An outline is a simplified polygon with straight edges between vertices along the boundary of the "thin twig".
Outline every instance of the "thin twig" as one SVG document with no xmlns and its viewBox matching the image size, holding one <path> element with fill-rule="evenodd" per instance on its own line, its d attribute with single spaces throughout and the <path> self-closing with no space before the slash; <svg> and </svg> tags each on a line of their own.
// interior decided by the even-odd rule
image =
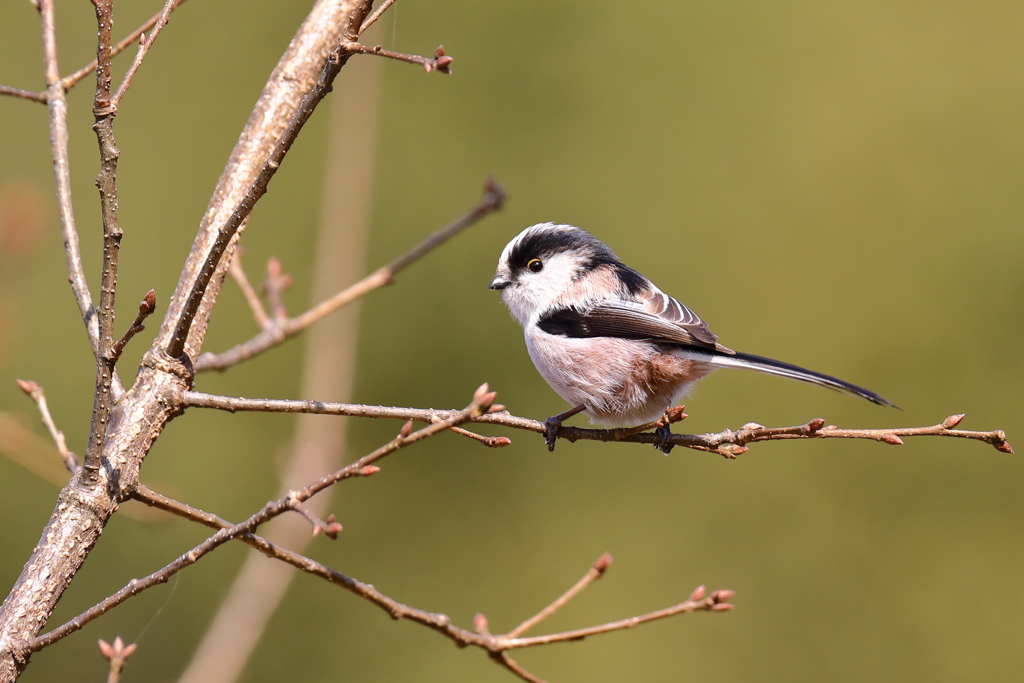
<svg viewBox="0 0 1024 683">
<path fill-rule="evenodd" d="M 586 574 L 575 584 L 550 604 L 535 615 L 525 620 L 507 634 L 506 638 L 516 638 L 529 630 L 551 615 L 566 604 L 590 584 L 604 574 L 611 562 L 611 557 L 609 553 L 604 553 L 588 570 Z"/>
<path fill-rule="evenodd" d="M 67 102 L 64 89 L 60 82 L 59 67 L 57 58 L 53 0 L 40 0 L 40 10 L 44 50 L 45 74 L 47 88 L 46 95 L 50 126 L 51 154 L 54 172 L 58 214 L 62 233 L 66 263 L 72 291 L 82 317 L 94 356 L 98 358 L 100 354 L 98 324 L 83 266 L 71 195 L 70 169 L 68 149 Z"/>
<path fill-rule="evenodd" d="M 631 434 L 623 437 L 620 429 L 590 429 L 567 426 L 560 427 L 556 435 L 571 442 L 578 440 L 641 443 L 657 445 L 667 444 L 712 452 L 730 458 L 743 453 L 749 443 L 790 439 L 825 439 L 829 438 L 868 439 L 895 445 L 903 443 L 899 437 L 932 436 L 963 438 L 985 442 L 1006 453 L 1013 453 L 1002 430 L 986 432 L 960 430 L 954 429 L 964 415 L 949 416 L 943 423 L 927 427 L 868 429 L 840 429 L 817 418 L 804 424 L 790 427 L 768 428 L 750 423 L 737 431 L 727 430 L 718 433 L 696 434 L 673 433 L 666 436 L 650 433 Z M 184 392 L 183 402 L 186 407 L 211 408 L 228 411 L 302 413 L 405 420 L 428 422 L 449 417 L 453 411 L 445 410 L 406 408 L 296 400 L 235 398 L 194 392 Z M 543 422 L 499 412 L 477 417 L 472 422 L 496 425 L 544 434 L 546 428 Z"/>
<path fill-rule="evenodd" d="M 515 675 L 530 683 L 546 683 L 545 679 L 541 679 L 525 669 L 514 660 L 503 650 L 492 655 L 492 659 Z"/>
<path fill-rule="evenodd" d="M 534 683 L 545 681 L 527 671 L 507 655 L 507 650 L 578 640 L 588 636 L 631 628 L 647 622 L 679 614 L 697 611 L 727 611 L 733 608 L 727 601 L 735 594 L 731 591 L 719 590 L 705 598 L 703 585 L 695 590 L 687 601 L 671 607 L 631 618 L 580 629 L 531 638 L 520 638 L 514 635 L 525 631 L 523 624 L 507 634 L 493 635 L 488 631 L 486 617 L 480 614 L 475 617 L 472 631 L 458 627 L 444 614 L 424 611 L 401 603 L 379 592 L 374 586 L 353 579 L 307 557 L 280 547 L 251 532 L 237 534 L 233 537 L 256 549 L 268 557 L 283 561 L 309 574 L 320 577 L 353 593 L 384 609 L 392 618 L 413 621 L 439 632 L 461 646 L 471 645 L 486 650 L 493 660 L 524 680 Z M 140 484 L 132 494 L 134 499 L 209 527 L 226 531 L 239 527 L 210 513 L 170 499 Z M 607 568 L 606 554 L 593 565 L 585 577 L 539 614 L 547 616 L 574 596 L 593 580 L 592 575 Z M 524 622 L 528 628 L 541 620 L 535 617 Z M 149 586 L 134 582 L 137 591 Z M 360 469 L 377 471 L 371 464 Z"/>
<path fill-rule="evenodd" d="M 258 325 L 262 329 L 266 327 L 270 319 L 257 293 L 248 279 L 241 262 L 242 250 L 240 246 L 236 246 L 228 271 L 240 289 Z"/>
<path fill-rule="evenodd" d="M 128 342 L 137 334 L 145 329 L 143 323 L 146 318 L 154 312 L 156 307 L 155 292 L 151 288 L 139 304 L 139 312 L 131 325 L 121 338 L 113 345 L 111 350 L 115 364 Z"/>
<path fill-rule="evenodd" d="M 484 193 L 477 206 L 445 227 L 428 236 L 410 250 L 351 286 L 295 317 L 282 320 L 274 320 L 254 337 L 219 354 L 205 353 L 198 358 L 195 364 L 196 372 L 208 370 L 222 370 L 255 356 L 282 343 L 332 312 L 371 292 L 392 282 L 397 274 L 448 240 L 489 214 L 501 208 L 505 198 L 505 190 L 489 178 L 485 182 Z"/>
<path fill-rule="evenodd" d="M 23 392 L 30 396 L 36 404 L 42 419 L 58 449 L 65 466 L 71 474 L 77 473 L 79 466 L 76 455 L 68 449 L 63 432 L 57 428 L 49 411 L 43 388 L 35 382 L 18 379 L 16 382 Z"/>
<path fill-rule="evenodd" d="M 45 93 L 21 89 L 4 85 L 0 85 L 0 95 L 6 95 L 28 100 L 44 104 L 48 101 Z"/>
<path fill-rule="evenodd" d="M 398 450 L 485 413 L 493 407 L 494 393 L 488 391 L 486 383 L 475 392 L 471 404 L 444 421 L 429 425 L 415 432 L 406 424 L 395 438 L 385 445 L 334 473 L 327 475 L 303 488 L 292 491 L 285 497 L 268 503 L 259 511 L 243 522 L 221 530 L 163 568 L 142 579 L 132 580 L 127 586 L 61 626 L 31 640 L 25 647 L 24 654 L 38 651 L 71 634 L 128 599 L 147 589 L 166 582 L 170 577 L 194 563 L 216 548 L 239 536 L 251 533 L 263 523 L 293 509 L 293 501 L 303 502 L 322 490 L 344 479 L 364 475 L 364 468 Z"/>
<path fill-rule="evenodd" d="M 111 57 L 115 56 L 135 43 L 143 33 L 151 29 L 164 15 L 164 9 L 154 15 L 143 24 L 111 48 Z M 95 71 L 97 64 L 96 59 L 61 80 L 61 85 L 65 91 L 69 90 L 81 80 Z M 176 8 L 185 2 L 185 0 L 178 0 L 172 9 Z"/>
<path fill-rule="evenodd" d="M 292 276 L 283 273 L 280 261 L 275 257 L 270 257 L 267 262 L 262 288 L 268 302 L 271 317 L 275 320 L 288 319 L 287 310 L 283 300 L 284 292 L 288 290 L 293 283 Z"/>
<path fill-rule="evenodd" d="M 451 73 L 450 65 L 454 58 L 445 55 L 443 45 L 436 48 L 433 58 L 428 58 L 418 55 L 413 55 L 386 50 L 381 45 L 367 46 L 357 42 L 350 42 L 343 45 L 342 49 L 348 54 L 361 54 L 379 56 L 422 66 L 427 73 L 435 70 L 447 74 Z"/>
<path fill-rule="evenodd" d="M 384 0 L 379 7 L 372 12 L 362 23 L 358 32 L 360 36 L 380 18 L 383 14 L 396 0 Z"/>
<path fill-rule="evenodd" d="M 123 96 L 129 87 L 150 48 L 169 20 L 171 12 L 185 0 L 166 0 L 162 11 L 157 15 L 157 19 L 149 36 L 145 36 L 140 32 L 139 36 L 140 40 L 138 49 L 135 57 L 113 96 L 111 98 L 110 104 L 116 111 Z M 111 49 L 111 56 L 115 53 Z"/>
</svg>

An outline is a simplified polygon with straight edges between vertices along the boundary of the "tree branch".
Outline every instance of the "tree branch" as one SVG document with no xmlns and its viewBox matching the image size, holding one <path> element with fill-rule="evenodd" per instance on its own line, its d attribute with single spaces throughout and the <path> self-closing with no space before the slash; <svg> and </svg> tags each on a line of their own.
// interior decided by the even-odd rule
<svg viewBox="0 0 1024 683">
<path fill-rule="evenodd" d="M 309 558 L 280 547 L 252 533 L 243 533 L 234 537 L 271 558 L 283 561 L 305 572 L 324 579 L 349 591 L 384 609 L 393 619 L 406 619 L 432 628 L 461 646 L 471 645 L 486 650 L 495 662 L 527 681 L 545 683 L 541 679 L 528 672 L 506 654 L 508 650 L 579 640 L 588 636 L 632 628 L 651 621 L 694 611 L 727 611 L 733 608 L 727 601 L 734 595 L 733 591 L 719 590 L 704 598 L 704 586 L 698 587 L 687 600 L 674 606 L 637 616 L 586 628 L 528 638 L 518 637 L 564 605 L 605 572 L 610 564 L 610 557 L 607 553 L 601 556 L 578 582 L 547 607 L 506 634 L 493 635 L 488 632 L 486 616 L 477 614 L 472 631 L 455 626 L 445 614 L 428 612 L 402 604 L 381 593 L 371 585 L 353 579 Z M 140 484 L 132 495 L 136 500 L 210 527 L 225 531 L 236 527 L 223 519 L 161 495 Z"/>
<path fill-rule="evenodd" d="M 340 50 L 331 48 L 353 38 L 371 8 L 368 0 L 319 0 L 270 78 L 222 175 L 192 247 L 157 339 L 157 348 L 165 348 L 165 354 L 177 360 L 183 355 L 189 331 L 207 288 L 233 236 L 256 202 L 265 192 L 268 184 L 303 126 L 319 103 L 330 90 L 334 79 L 349 57 Z"/>
<path fill-rule="evenodd" d="M 61 227 L 69 279 L 95 358 L 100 356 L 98 322 L 84 271 L 72 203 L 68 149 L 67 102 L 64 89 L 60 82 L 56 43 L 53 0 L 40 0 L 39 5 L 43 37 L 45 74 L 47 89 L 45 93 L 49 116 L 51 155 L 53 163 L 58 214 Z"/>
<path fill-rule="evenodd" d="M 332 312 L 377 289 L 393 282 L 394 276 L 448 240 L 489 214 L 500 209 L 506 196 L 503 188 L 489 178 L 485 181 L 484 193 L 477 206 L 445 227 L 431 234 L 410 250 L 344 290 L 293 318 L 277 319 L 270 317 L 263 330 L 251 339 L 219 354 L 205 353 L 198 358 L 195 364 L 195 371 L 222 370 L 253 357 L 282 343 Z"/>
<path fill-rule="evenodd" d="M 361 54 L 379 56 L 422 66 L 427 73 L 435 70 L 450 75 L 450 65 L 453 60 L 450 56 L 446 56 L 443 45 L 436 48 L 433 58 L 426 58 L 419 55 L 405 54 L 383 49 L 381 45 L 369 46 L 363 45 L 357 42 L 349 42 L 341 47 L 348 54 Z"/>
<path fill-rule="evenodd" d="M 134 579 L 122 589 L 61 626 L 33 639 L 24 647 L 23 656 L 36 652 L 71 634 L 128 599 L 148 589 L 166 582 L 173 575 L 196 562 L 214 549 L 235 538 L 252 532 L 263 523 L 293 509 L 294 501 L 303 502 L 324 489 L 342 480 L 358 476 L 365 476 L 365 468 L 398 450 L 484 414 L 493 408 L 494 395 L 484 383 L 474 394 L 472 402 L 464 410 L 456 412 L 446 419 L 412 433 L 410 424 L 404 425 L 398 436 L 385 445 L 334 473 L 327 475 L 303 488 L 291 491 L 287 496 L 267 503 L 263 508 L 243 522 L 223 529 L 161 569 L 141 579 Z"/>
<path fill-rule="evenodd" d="M 85 484 L 94 484 L 98 475 L 103 440 L 106 434 L 111 402 L 111 387 L 114 381 L 114 368 L 117 358 L 113 333 L 120 242 L 124 233 L 118 224 L 116 173 L 120 152 L 116 145 L 113 132 L 113 122 L 118 107 L 111 99 L 110 53 L 113 18 L 113 0 L 93 0 L 98 27 L 96 86 L 93 108 L 95 119 L 93 127 L 98 139 L 101 165 L 96 181 L 100 197 L 103 232 L 103 261 L 98 309 L 99 353 L 96 359 L 96 378 L 91 426 L 82 466 Z"/>
<path fill-rule="evenodd" d="M 962 438 L 985 442 L 1006 453 L 1013 453 L 1002 430 L 983 432 L 954 429 L 963 418 L 963 414 L 951 416 L 939 424 L 927 427 L 867 429 L 840 429 L 833 425 L 825 426 L 825 421 L 817 418 L 804 424 L 790 427 L 769 428 L 749 422 L 737 431 L 727 430 L 718 433 L 692 434 L 673 433 L 665 437 L 652 433 L 628 433 L 623 437 L 623 429 L 590 429 L 567 426 L 560 427 L 556 436 L 569 441 L 586 440 L 609 442 L 627 442 L 679 446 L 716 453 L 731 459 L 747 450 L 747 443 L 792 439 L 868 439 L 896 445 L 902 445 L 900 437 L 931 436 Z M 447 419 L 454 411 L 322 402 L 309 400 L 255 399 L 228 397 L 189 391 L 182 396 L 185 407 L 213 408 L 226 411 L 298 413 L 409 420 L 429 423 L 438 419 Z M 491 424 L 544 434 L 546 428 L 543 422 L 499 412 L 480 416 L 470 421 L 483 424 Z M 650 423 L 647 427 L 654 428 L 658 423 Z"/>
<path fill-rule="evenodd" d="M 77 473 L 79 466 L 76 455 L 68 449 L 63 432 L 57 428 L 49 411 L 43 388 L 35 382 L 18 379 L 16 381 L 20 389 L 34 400 L 36 404 L 42 419 L 58 449 L 65 466 L 71 474 Z"/>
<path fill-rule="evenodd" d="M 163 10 L 154 15 L 143 24 L 111 48 L 110 55 L 115 56 L 135 43 L 143 33 L 149 30 L 159 22 L 168 12 L 166 4 Z M 94 72 L 98 62 L 94 60 L 61 80 L 61 85 L 65 91 L 69 90 L 82 79 Z M 172 0 L 173 6 L 169 9 L 172 11 L 185 2 L 185 0 Z M 167 19 L 163 18 L 163 24 L 167 24 Z"/>
</svg>

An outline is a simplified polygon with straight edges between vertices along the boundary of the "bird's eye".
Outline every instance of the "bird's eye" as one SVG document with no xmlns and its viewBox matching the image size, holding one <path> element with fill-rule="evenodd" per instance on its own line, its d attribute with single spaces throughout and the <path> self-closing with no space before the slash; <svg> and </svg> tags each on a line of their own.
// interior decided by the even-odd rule
<svg viewBox="0 0 1024 683">
<path fill-rule="evenodd" d="M 543 268 L 543 264 L 541 260 L 537 259 L 533 259 L 528 262 L 527 267 L 530 271 L 535 273 L 540 272 Z"/>
</svg>

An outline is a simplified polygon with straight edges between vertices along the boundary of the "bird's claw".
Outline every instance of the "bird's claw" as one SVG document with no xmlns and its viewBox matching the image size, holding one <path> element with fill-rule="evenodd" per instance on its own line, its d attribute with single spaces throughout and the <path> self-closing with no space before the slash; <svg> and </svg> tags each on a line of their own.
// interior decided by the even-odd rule
<svg viewBox="0 0 1024 683">
<path fill-rule="evenodd" d="M 544 435 L 545 443 L 549 452 L 553 452 L 555 448 L 555 444 L 558 431 L 561 427 L 563 421 L 560 416 L 553 416 L 545 419 L 545 430 Z"/>
<path fill-rule="evenodd" d="M 669 421 L 665 420 L 655 431 L 655 433 L 657 440 L 653 445 L 666 455 L 668 455 L 675 446 L 669 442 L 669 438 L 672 434 Z"/>
</svg>

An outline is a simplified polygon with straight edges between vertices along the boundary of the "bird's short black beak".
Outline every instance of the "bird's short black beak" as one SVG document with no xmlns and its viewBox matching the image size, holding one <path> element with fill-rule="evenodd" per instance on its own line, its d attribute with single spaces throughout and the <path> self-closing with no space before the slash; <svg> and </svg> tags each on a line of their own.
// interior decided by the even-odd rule
<svg viewBox="0 0 1024 683">
<path fill-rule="evenodd" d="M 489 289 L 494 290 L 502 290 L 506 288 L 512 284 L 512 281 L 503 280 L 499 277 L 495 277 L 489 284 Z"/>
</svg>

